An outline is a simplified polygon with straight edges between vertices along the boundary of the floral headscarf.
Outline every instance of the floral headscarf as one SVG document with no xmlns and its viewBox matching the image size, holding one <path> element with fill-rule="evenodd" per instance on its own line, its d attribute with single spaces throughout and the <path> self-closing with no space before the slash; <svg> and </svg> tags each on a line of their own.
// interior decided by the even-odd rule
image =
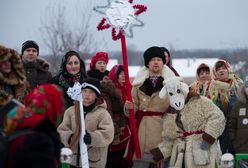
<svg viewBox="0 0 248 168">
<path fill-rule="evenodd" d="M 81 59 L 79 54 L 75 51 L 68 51 L 64 56 L 62 59 L 62 62 L 60 67 L 60 71 L 59 75 L 57 75 L 59 79 L 59 85 L 67 89 L 68 87 L 72 87 L 75 82 L 80 82 L 80 84 L 85 77 L 86 77 L 85 68 L 85 64 L 83 60 Z M 78 74 L 73 75 L 69 73 L 66 69 L 66 65 L 68 60 L 69 59 L 74 55 L 79 59 L 80 63 L 80 70 Z"/>
<path fill-rule="evenodd" d="M 243 83 L 242 79 L 241 79 L 236 75 L 234 73 L 231 68 L 231 66 L 227 61 L 223 60 L 218 60 L 215 64 L 213 71 L 214 79 L 215 79 L 213 83 L 212 81 L 211 88 L 211 92 L 214 103 L 215 102 L 219 94 L 223 97 L 225 102 L 229 101 L 228 100 L 229 95 L 230 97 L 231 92 L 234 92 L 235 95 L 237 95 L 237 91 L 238 89 Z M 228 71 L 229 75 L 228 80 L 225 82 L 219 81 L 217 77 L 217 71 L 216 66 L 219 62 L 223 62 Z"/>
<path fill-rule="evenodd" d="M 199 65 L 196 71 L 196 78 L 193 84 L 191 84 L 191 88 L 194 92 L 206 97 L 210 98 L 209 87 L 213 77 L 212 72 L 212 70 L 210 66 L 204 63 L 203 63 Z M 204 84 L 201 81 L 199 75 L 199 73 L 201 69 L 208 69 L 210 77 L 210 80 Z"/>
<path fill-rule="evenodd" d="M 122 97 L 123 101 L 125 102 L 126 99 L 127 101 L 127 91 L 125 85 L 121 85 L 118 80 L 118 76 L 123 70 L 124 72 L 124 68 L 123 65 L 119 64 L 118 64 L 113 67 L 112 68 L 109 73 L 109 79 L 112 80 L 116 87 L 116 88 L 120 90 Z"/>
<path fill-rule="evenodd" d="M 7 133 L 11 133 L 16 130 L 26 128 L 35 128 L 39 123 L 45 119 L 47 119 L 57 127 L 60 123 L 62 118 L 63 112 L 63 99 L 61 93 L 61 92 L 57 87 L 56 85 L 50 84 L 45 84 L 37 87 L 25 97 L 25 107 L 16 107 L 14 108 L 8 113 L 7 118 L 7 122 L 6 131 Z"/>
</svg>

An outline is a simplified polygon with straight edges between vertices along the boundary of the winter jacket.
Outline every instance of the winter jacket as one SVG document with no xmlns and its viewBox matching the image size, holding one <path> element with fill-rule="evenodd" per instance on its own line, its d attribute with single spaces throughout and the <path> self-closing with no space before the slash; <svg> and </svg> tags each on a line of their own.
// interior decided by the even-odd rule
<svg viewBox="0 0 248 168">
<path fill-rule="evenodd" d="M 151 92 L 153 88 L 151 82 L 148 81 L 149 75 L 149 68 L 143 67 L 137 74 L 132 84 L 133 88 L 132 89 L 132 96 L 134 104 L 134 111 L 137 113 L 138 110 L 144 112 L 144 113 L 149 112 L 153 113 L 154 112 L 158 112 L 165 113 L 169 105 L 169 100 L 164 98 L 163 100 L 159 98 L 159 92 L 163 87 L 162 83 L 159 83 L 160 86 L 157 85 L 153 90 L 155 92 Z M 163 116 L 144 116 L 141 121 L 138 130 L 138 135 L 140 148 L 141 152 L 141 157 L 145 152 L 149 152 L 152 149 L 156 147 L 162 140 L 161 134 L 162 130 Z M 162 72 L 161 79 L 163 80 L 175 76 L 173 72 L 165 65 L 164 66 Z"/>
<path fill-rule="evenodd" d="M 158 145 L 158 146 L 164 157 L 166 159 L 170 157 L 170 166 L 175 166 L 179 163 L 182 163 L 182 159 L 184 159 L 185 167 L 188 168 L 194 168 L 201 167 L 197 162 L 198 158 L 201 162 L 204 155 L 204 153 L 208 161 L 207 165 L 200 165 L 205 168 L 213 168 L 219 151 L 217 138 L 221 135 L 224 129 L 225 125 L 225 118 L 223 114 L 218 107 L 211 102 L 208 98 L 201 96 L 201 97 L 193 95 L 192 97 L 188 95 L 189 101 L 185 105 L 181 112 L 173 113 L 169 113 L 164 117 L 163 128 L 162 137 L 163 135 L 163 142 Z M 201 141 L 205 141 L 211 145 L 209 149 L 205 151 L 200 148 Z M 175 120 L 178 116 L 180 120 Z M 178 115 L 181 114 L 180 118 Z"/>
<path fill-rule="evenodd" d="M 6 61 L 6 60 L 10 60 L 11 64 L 11 71 L 9 74 L 5 74 L 0 71 L 0 107 L 5 105 L 6 104 L 13 98 L 15 98 L 22 102 L 23 102 L 26 93 L 25 82 L 26 84 L 26 79 L 22 62 L 20 56 L 15 50 L 11 49 L 5 47 L 0 45 L 0 63 Z"/>
<path fill-rule="evenodd" d="M 224 82 L 213 80 L 210 87 L 211 91 L 213 102 L 220 108 L 224 115 L 226 119 L 227 123 L 229 123 L 229 119 L 231 111 L 234 105 L 237 100 L 237 95 L 236 95 L 238 88 L 235 87 L 231 88 L 231 84 Z M 234 153 L 234 150 L 232 145 L 229 140 L 229 134 L 228 127 L 226 126 L 223 133 L 222 134 L 219 138 L 220 142 L 221 149 L 222 153 L 227 153 L 225 152 Z M 219 92 L 216 97 L 214 92 L 216 91 L 214 90 L 219 90 Z"/>
<path fill-rule="evenodd" d="M 44 83 L 49 83 L 52 77 L 51 73 L 48 71 L 50 66 L 48 62 L 46 60 L 39 57 L 35 60 L 37 61 L 31 62 L 23 61 L 23 63 L 25 71 L 27 78 L 27 80 L 31 86 L 31 89 L 35 88 L 37 85 L 46 84 Z"/>
<path fill-rule="evenodd" d="M 108 145 L 112 142 L 114 135 L 114 129 L 113 122 L 110 115 L 106 110 L 106 104 L 103 99 L 99 99 L 96 104 L 92 111 L 87 113 L 85 117 L 85 127 L 87 131 L 91 137 L 91 143 L 88 147 L 88 151 L 89 165 L 90 167 L 99 168 L 104 168 L 106 163 L 107 153 L 108 149 Z M 76 162 L 78 146 L 80 134 L 79 129 L 80 131 L 79 125 L 80 127 L 80 120 L 79 115 L 75 111 L 76 106 L 78 106 L 78 103 L 69 108 L 65 111 L 62 123 L 58 127 L 57 129 L 60 135 L 61 139 L 63 143 L 66 147 L 70 147 L 73 152 L 73 158 L 71 164 L 72 165 L 76 166 Z"/>
<path fill-rule="evenodd" d="M 88 73 L 87 73 L 89 77 L 95 78 L 101 81 L 101 94 L 107 105 L 107 110 L 110 114 L 114 123 L 115 132 L 114 139 L 113 143 L 117 144 L 120 140 L 119 137 L 120 133 L 120 129 L 125 125 L 125 116 L 123 112 L 123 107 L 124 103 L 122 99 L 121 94 L 115 86 L 115 85 L 112 80 L 111 81 L 108 77 L 109 70 L 108 72 L 107 70 L 103 73 L 96 69 L 95 69 L 88 71 Z"/>
<path fill-rule="evenodd" d="M 236 153 L 248 153 L 248 143 L 247 145 L 248 137 L 247 133 L 248 129 L 248 99 L 246 93 L 245 95 L 244 87 L 243 87 L 239 89 L 238 96 L 239 99 L 238 100 L 235 104 L 230 114 L 230 119 L 228 125 L 229 137 L 230 141 L 232 144 Z"/>
<path fill-rule="evenodd" d="M 230 113 L 237 99 L 237 93 L 240 86 L 242 86 L 243 82 L 238 76 L 234 74 L 229 63 L 227 61 L 223 60 L 218 60 L 220 61 L 217 61 L 213 69 L 214 81 L 211 82 L 210 89 L 211 97 L 214 103 L 221 109 L 225 116 L 227 123 L 229 123 L 229 119 Z M 219 139 L 222 152 L 223 153 L 229 152 L 234 154 L 234 151 L 232 146 L 229 140 L 228 128 L 227 125 L 223 133 L 220 137 Z M 223 81 L 219 81 L 217 77 L 217 72 L 216 65 L 220 62 L 224 63 L 224 64 L 227 69 L 229 73 L 228 78 L 228 80 L 224 82 Z"/>
</svg>

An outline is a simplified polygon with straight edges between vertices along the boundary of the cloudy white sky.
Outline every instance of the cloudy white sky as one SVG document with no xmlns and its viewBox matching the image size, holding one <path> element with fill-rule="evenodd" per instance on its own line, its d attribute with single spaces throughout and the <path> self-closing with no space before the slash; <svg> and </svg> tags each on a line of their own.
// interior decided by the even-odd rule
<svg viewBox="0 0 248 168">
<path fill-rule="evenodd" d="M 147 5 L 148 9 L 146 13 L 140 15 L 139 17 L 146 25 L 141 28 L 134 28 L 134 38 L 127 40 L 127 46 L 134 46 L 139 50 L 144 50 L 153 45 L 172 47 L 175 49 L 213 49 L 236 48 L 248 48 L 248 24 L 247 20 L 248 12 L 248 0 L 134 0 L 132 4 L 142 4 Z M 113 41 L 111 38 L 111 33 L 110 29 L 100 32 L 96 31 L 96 26 L 103 16 L 91 10 L 94 6 L 106 4 L 106 0 L 19 0 L 0 0 L 0 44 L 20 50 L 21 45 L 25 40 L 32 39 L 38 42 L 41 48 L 41 53 L 46 53 L 47 51 L 44 45 L 40 31 L 41 21 L 47 20 L 47 9 L 51 6 L 60 4 L 67 7 L 65 14 L 68 16 L 72 16 L 74 12 L 73 7 L 82 5 L 87 7 L 92 14 L 93 18 L 91 22 L 92 31 L 100 41 L 103 37 L 107 41 L 106 50 L 121 50 L 120 41 Z M 77 17 L 71 17 L 71 21 L 78 22 Z"/>
</svg>

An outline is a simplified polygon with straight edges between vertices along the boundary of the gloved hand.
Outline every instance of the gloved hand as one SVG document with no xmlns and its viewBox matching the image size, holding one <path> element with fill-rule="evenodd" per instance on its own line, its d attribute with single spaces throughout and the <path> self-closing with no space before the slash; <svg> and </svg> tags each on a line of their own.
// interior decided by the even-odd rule
<svg viewBox="0 0 248 168">
<path fill-rule="evenodd" d="M 153 156 L 153 160 L 156 162 L 158 162 L 162 160 L 163 159 L 164 159 L 163 155 L 159 148 L 155 148 L 151 150 L 150 151 Z"/>
<path fill-rule="evenodd" d="M 200 148 L 203 150 L 208 150 L 209 149 L 211 145 L 210 144 L 203 140 L 200 145 Z"/>
<path fill-rule="evenodd" d="M 91 135 L 86 131 L 85 130 L 84 140 L 85 144 L 89 145 L 90 143 L 91 145 Z"/>
<path fill-rule="evenodd" d="M 153 161 L 153 155 L 150 153 L 146 152 L 142 155 L 141 160 L 148 161 Z"/>
</svg>

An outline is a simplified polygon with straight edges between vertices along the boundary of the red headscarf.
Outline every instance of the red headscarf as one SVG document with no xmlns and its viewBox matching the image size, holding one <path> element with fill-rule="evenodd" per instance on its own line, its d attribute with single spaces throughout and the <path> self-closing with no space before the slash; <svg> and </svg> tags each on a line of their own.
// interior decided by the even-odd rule
<svg viewBox="0 0 248 168">
<path fill-rule="evenodd" d="M 111 81 L 112 80 L 118 90 L 120 90 L 122 97 L 124 103 L 127 99 L 127 91 L 125 85 L 121 85 L 118 80 L 118 74 L 119 76 L 118 71 L 119 73 L 122 72 L 118 70 L 122 67 L 124 66 L 120 64 L 118 64 L 113 67 L 112 68 L 109 73 L 109 77 Z"/>
<path fill-rule="evenodd" d="M 25 128 L 35 128 L 39 123 L 45 119 L 48 119 L 57 127 L 60 122 L 62 118 L 63 112 L 63 101 L 62 97 L 61 92 L 57 87 L 56 85 L 52 84 L 45 84 L 37 87 L 31 92 L 29 93 L 25 99 L 25 106 L 27 107 L 19 107 L 14 109 L 10 112 L 8 114 L 7 119 L 7 123 L 6 132 L 9 133 L 13 132 L 15 130 Z"/>
<path fill-rule="evenodd" d="M 92 58 L 90 64 L 90 70 L 94 70 L 95 69 L 95 65 L 97 61 L 101 60 L 106 62 L 107 64 L 108 62 L 108 53 L 104 52 L 97 52 Z"/>
</svg>

